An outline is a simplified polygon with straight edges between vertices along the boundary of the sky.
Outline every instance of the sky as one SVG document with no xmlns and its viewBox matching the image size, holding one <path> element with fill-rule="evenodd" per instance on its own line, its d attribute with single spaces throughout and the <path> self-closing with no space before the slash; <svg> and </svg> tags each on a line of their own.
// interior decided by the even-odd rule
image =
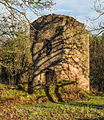
<svg viewBox="0 0 104 120">
<path fill-rule="evenodd" d="M 43 13 L 42 11 L 40 16 L 36 16 L 32 14 L 28 14 L 29 19 L 32 21 L 33 21 L 42 15 L 49 14 L 53 13 L 58 14 L 66 15 L 71 16 L 78 20 L 78 21 L 83 23 L 87 26 L 89 25 L 88 18 L 88 17 L 95 18 L 97 15 L 93 8 L 94 6 L 94 1 L 96 0 L 55 0 L 56 4 L 56 5 L 53 6 L 53 9 L 49 10 L 44 10 Z"/>
<path fill-rule="evenodd" d="M 79 21 L 80 22 L 84 23 L 86 26 L 87 29 L 89 25 L 90 27 L 91 25 L 92 24 L 88 21 L 88 17 L 91 18 L 96 18 L 97 16 L 97 14 L 93 8 L 94 6 L 94 1 L 96 0 L 54 0 L 56 4 L 57 5 L 54 5 L 52 9 L 48 10 L 49 9 L 46 9 L 40 12 L 42 13 L 37 16 L 32 13 L 30 12 L 32 11 L 28 11 L 26 14 L 30 21 L 32 22 L 38 18 L 38 17 L 48 14 L 52 14 L 52 13 L 56 14 L 60 14 L 69 16 L 73 17 Z M 0 13 L 2 13 L 4 11 L 1 5 L 0 6 Z M 103 1 L 104 3 L 104 0 L 100 0 Z"/>
</svg>

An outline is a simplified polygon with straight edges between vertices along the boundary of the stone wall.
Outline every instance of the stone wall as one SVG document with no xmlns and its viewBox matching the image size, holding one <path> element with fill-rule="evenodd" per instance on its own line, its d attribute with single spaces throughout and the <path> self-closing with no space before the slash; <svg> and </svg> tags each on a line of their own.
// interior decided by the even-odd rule
<svg viewBox="0 0 104 120">
<path fill-rule="evenodd" d="M 50 15 L 46 15 L 39 18 L 37 20 L 32 23 L 31 32 L 31 48 L 32 56 L 34 64 L 34 77 L 32 83 L 33 81 L 34 86 L 40 85 L 49 84 L 53 82 L 58 83 L 62 81 L 74 81 L 78 83 L 77 86 L 85 90 L 89 90 L 89 34 L 87 30 L 85 30 L 85 25 L 77 21 L 73 18 L 68 16 L 51 14 Z"/>
</svg>

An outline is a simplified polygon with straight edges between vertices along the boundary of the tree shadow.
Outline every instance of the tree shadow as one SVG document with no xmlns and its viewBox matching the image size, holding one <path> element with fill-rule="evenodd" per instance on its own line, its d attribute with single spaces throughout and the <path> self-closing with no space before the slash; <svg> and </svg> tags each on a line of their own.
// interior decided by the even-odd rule
<svg viewBox="0 0 104 120">
<path fill-rule="evenodd" d="M 46 96 L 48 97 L 49 101 L 53 102 L 54 104 L 55 102 L 51 96 L 49 92 L 49 85 L 46 85 L 44 91 L 45 89 Z"/>
<path fill-rule="evenodd" d="M 92 119 L 85 119 L 87 118 L 83 119 L 76 119 L 79 120 L 104 120 L 104 117 L 98 117 L 100 118 Z"/>
<path fill-rule="evenodd" d="M 59 102 L 64 102 L 62 99 L 61 94 L 57 91 L 59 91 L 59 87 L 60 86 L 56 85 L 55 90 L 56 97 L 57 97 Z"/>
<path fill-rule="evenodd" d="M 86 107 L 98 109 L 102 109 L 103 110 L 104 109 L 104 105 L 99 105 L 91 103 L 87 103 L 79 102 L 75 102 L 71 103 L 66 103 L 69 105 L 82 107 Z M 60 103 L 59 102 L 59 104 L 60 104 Z"/>
<path fill-rule="evenodd" d="M 75 103 L 77 104 L 70 103 L 70 105 L 78 106 L 82 107 L 86 107 L 98 109 L 104 109 L 104 105 L 99 105 L 90 103 L 86 104 L 88 103 Z"/>
<path fill-rule="evenodd" d="M 59 102 L 64 102 L 62 98 L 60 93 L 59 92 L 59 88 L 64 86 L 74 84 L 76 82 L 74 81 L 68 81 L 64 82 L 60 82 L 58 85 L 57 83 L 55 87 L 55 91 L 56 97 L 57 97 Z"/>
</svg>

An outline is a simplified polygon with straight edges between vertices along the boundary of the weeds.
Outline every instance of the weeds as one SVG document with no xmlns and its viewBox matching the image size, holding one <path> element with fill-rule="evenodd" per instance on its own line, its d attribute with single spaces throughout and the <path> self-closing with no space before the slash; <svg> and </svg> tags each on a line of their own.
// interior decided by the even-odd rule
<svg viewBox="0 0 104 120">
<path fill-rule="evenodd" d="M 44 89 L 39 89 L 34 91 L 34 94 L 30 95 L 27 92 L 9 89 L 4 85 L 0 85 L 0 119 L 5 120 L 89 120 L 103 120 L 104 118 L 104 97 L 98 96 L 91 96 L 89 100 L 80 101 L 76 100 L 78 101 L 62 102 L 60 102 L 56 101 L 56 103 L 49 102 L 47 97 L 44 91 Z M 56 98 L 55 94 L 54 96 L 54 91 L 53 88 L 51 92 L 50 90 L 50 94 L 55 101 Z M 60 88 L 59 90 L 61 96 L 63 91 Z M 65 91 L 65 87 L 64 89 L 64 93 L 62 94 L 66 94 Z M 40 103 L 42 104 L 37 104 Z"/>
</svg>

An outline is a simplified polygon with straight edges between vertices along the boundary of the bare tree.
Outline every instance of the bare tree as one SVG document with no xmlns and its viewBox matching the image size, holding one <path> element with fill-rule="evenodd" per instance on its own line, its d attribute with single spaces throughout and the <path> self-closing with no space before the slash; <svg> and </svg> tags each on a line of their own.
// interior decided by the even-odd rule
<svg viewBox="0 0 104 120">
<path fill-rule="evenodd" d="M 14 34 L 18 31 L 15 31 L 15 27 L 17 23 L 17 21 L 21 21 L 23 19 L 27 20 L 30 25 L 30 22 L 27 16 L 27 11 L 29 11 L 29 10 L 35 14 L 36 15 L 38 15 L 41 11 L 42 10 L 46 9 L 47 8 L 51 8 L 52 5 L 54 5 L 53 0 L 0 0 L 0 5 L 4 7 L 5 11 L 4 12 L 6 11 L 6 15 L 5 13 L 0 14 L 0 36 L 7 35 L 11 37 L 12 35 L 12 37 L 16 36 Z M 5 29 L 6 27 L 6 31 Z"/>
<path fill-rule="evenodd" d="M 104 32 L 104 20 L 103 22 L 104 16 L 104 0 L 97 0 L 93 2 L 95 3 L 94 4 L 93 8 L 97 15 L 98 16 L 94 18 L 90 18 L 90 22 L 91 22 L 93 26 L 90 27 L 91 31 L 97 31 L 98 35 Z"/>
</svg>

